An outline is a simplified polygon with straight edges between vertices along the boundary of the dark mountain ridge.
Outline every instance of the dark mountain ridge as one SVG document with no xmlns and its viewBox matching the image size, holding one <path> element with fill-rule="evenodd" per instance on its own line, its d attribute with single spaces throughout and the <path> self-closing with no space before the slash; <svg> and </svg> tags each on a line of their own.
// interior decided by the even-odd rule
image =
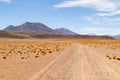
<svg viewBox="0 0 120 80">
<path fill-rule="evenodd" d="M 12 32 L 23 33 L 33 33 L 46 34 L 63 34 L 59 32 L 58 32 L 47 26 L 41 23 L 35 22 L 37 23 L 33 23 L 27 22 L 21 25 L 17 26 L 15 26 L 11 25 L 4 29 L 4 31 Z"/>
<path fill-rule="evenodd" d="M 56 30 L 56 31 L 66 34 L 72 35 L 76 35 L 78 34 L 68 29 L 64 28 L 59 28 L 54 30 Z"/>
<path fill-rule="evenodd" d="M 10 37 L 11 35 L 11 38 L 16 38 L 17 36 L 17 38 L 21 37 L 30 38 L 100 38 L 113 39 L 113 38 L 106 36 L 99 36 L 95 35 L 93 36 L 85 35 L 81 35 L 69 30 L 69 29 L 62 28 L 58 29 L 55 30 L 49 27 L 44 24 L 36 22 L 35 23 L 27 22 L 26 23 L 16 26 L 11 25 L 5 28 L 3 32 L 1 34 L 0 32 L 1 36 L 0 37 Z"/>
<path fill-rule="evenodd" d="M 9 32 L 1 30 L 0 31 L 0 37 L 3 38 L 19 38 L 17 39 L 29 38 L 26 36 L 20 35 Z"/>
</svg>

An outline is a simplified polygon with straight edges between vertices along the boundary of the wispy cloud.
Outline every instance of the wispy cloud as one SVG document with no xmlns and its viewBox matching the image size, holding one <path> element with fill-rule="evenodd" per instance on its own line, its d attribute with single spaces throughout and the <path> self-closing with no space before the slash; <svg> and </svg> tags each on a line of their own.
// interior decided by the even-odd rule
<svg viewBox="0 0 120 80">
<path fill-rule="evenodd" d="M 87 16 L 82 17 L 87 21 L 92 22 L 92 24 L 99 24 L 99 21 L 94 18 L 95 17 Z"/>
<path fill-rule="evenodd" d="M 109 24 L 107 23 L 112 24 L 113 24 L 119 23 L 120 19 L 119 17 L 115 18 L 117 17 L 111 18 L 113 17 L 106 17 L 92 16 L 84 16 L 84 18 L 83 16 L 84 20 L 91 22 L 93 24 Z M 115 22 L 116 23 L 114 23 L 114 22 Z"/>
<path fill-rule="evenodd" d="M 115 10 L 115 11 L 103 13 L 98 13 L 95 15 L 102 16 L 110 16 L 119 15 L 120 14 L 120 10 Z"/>
<path fill-rule="evenodd" d="M 59 8 L 68 7 L 85 7 L 95 9 L 99 11 L 112 11 L 117 9 L 117 5 L 109 0 L 66 0 L 56 5 L 54 5 L 55 8 Z"/>
<path fill-rule="evenodd" d="M 12 1 L 10 0 L 0 0 L 0 2 L 10 3 Z"/>
<path fill-rule="evenodd" d="M 112 35 L 114 35 L 119 34 L 120 28 L 119 29 L 117 28 L 113 28 L 115 29 L 111 28 L 107 29 L 109 28 L 97 27 L 83 27 L 80 29 L 86 32 L 93 33 L 94 33 L 98 35 L 106 35 L 104 34 L 109 35 L 107 34 Z M 114 30 L 114 31 L 113 32 L 113 30 Z"/>
<path fill-rule="evenodd" d="M 73 7 L 84 7 L 96 10 L 97 11 L 99 12 L 97 14 L 96 12 L 97 16 L 113 16 L 119 14 L 120 14 L 120 9 L 119 11 L 120 5 L 117 3 L 120 3 L 120 1 L 118 0 L 66 0 L 64 1 L 53 6 L 53 7 L 58 8 Z"/>
<path fill-rule="evenodd" d="M 109 28 L 105 29 L 107 28 L 95 27 L 86 27 L 82 28 L 82 30 L 91 31 L 102 31 L 111 30 L 113 29 L 107 29 Z"/>
</svg>

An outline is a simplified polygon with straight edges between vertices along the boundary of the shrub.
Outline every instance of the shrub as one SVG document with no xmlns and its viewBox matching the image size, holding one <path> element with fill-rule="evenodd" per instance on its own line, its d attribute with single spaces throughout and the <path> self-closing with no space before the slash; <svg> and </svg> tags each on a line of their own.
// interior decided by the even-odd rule
<svg viewBox="0 0 120 80">
<path fill-rule="evenodd" d="M 113 59 L 116 59 L 116 56 L 113 56 Z"/>
<path fill-rule="evenodd" d="M 117 58 L 117 60 L 120 60 L 120 58 Z"/>
<path fill-rule="evenodd" d="M 108 58 L 111 59 L 111 57 Z"/>
<path fill-rule="evenodd" d="M 36 55 L 35 58 L 38 58 L 39 56 L 40 55 Z"/>
<path fill-rule="evenodd" d="M 49 51 L 49 53 L 52 53 L 52 51 Z"/>
<path fill-rule="evenodd" d="M 43 56 L 44 55 L 47 53 L 44 51 L 41 52 Z"/>
<path fill-rule="evenodd" d="M 6 59 L 5 55 L 3 58 L 4 59 Z"/>
<path fill-rule="evenodd" d="M 106 56 L 107 57 L 109 58 L 110 57 L 107 53 Z"/>
<path fill-rule="evenodd" d="M 24 57 L 21 57 L 21 59 L 24 59 Z"/>
</svg>

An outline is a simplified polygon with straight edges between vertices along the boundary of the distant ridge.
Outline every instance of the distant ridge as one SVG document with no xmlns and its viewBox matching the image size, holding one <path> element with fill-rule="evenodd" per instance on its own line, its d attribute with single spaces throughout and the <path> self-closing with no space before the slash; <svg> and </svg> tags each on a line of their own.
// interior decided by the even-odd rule
<svg viewBox="0 0 120 80">
<path fill-rule="evenodd" d="M 23 33 L 33 33 L 46 34 L 63 34 L 59 32 L 58 32 L 47 26 L 41 23 L 36 22 L 36 23 L 27 22 L 21 25 L 15 26 L 11 25 L 5 28 L 4 31 L 12 32 Z"/>
<path fill-rule="evenodd" d="M 78 34 L 68 29 L 64 28 L 57 28 L 59 29 L 54 29 L 57 31 L 65 34 L 76 35 Z"/>
<path fill-rule="evenodd" d="M 114 35 L 116 36 L 111 36 L 116 39 L 120 39 L 120 35 Z"/>
<path fill-rule="evenodd" d="M 17 39 L 29 38 L 26 36 L 20 35 L 8 32 L 1 30 L 0 31 L 0 37 L 3 38 L 19 38 Z"/>
<path fill-rule="evenodd" d="M 6 38 L 49 38 L 47 39 L 52 38 L 98 38 L 109 39 L 113 39 L 112 37 L 106 36 L 102 36 L 92 35 L 94 36 L 86 35 L 81 35 L 69 30 L 69 29 L 62 28 L 56 29 L 55 30 L 49 27 L 44 24 L 37 22 L 32 23 L 30 22 L 26 22 L 22 24 L 17 26 L 11 25 L 7 27 L 4 29 L 2 30 L 4 31 L 0 31 L 0 37 L 4 38 L 8 37 Z"/>
</svg>

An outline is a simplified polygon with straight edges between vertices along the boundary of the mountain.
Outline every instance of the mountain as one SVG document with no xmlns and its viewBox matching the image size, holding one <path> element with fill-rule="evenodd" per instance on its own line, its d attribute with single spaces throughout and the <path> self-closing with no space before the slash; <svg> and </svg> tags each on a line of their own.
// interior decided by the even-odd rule
<svg viewBox="0 0 120 80">
<path fill-rule="evenodd" d="M 120 39 L 120 35 L 114 35 L 116 36 L 111 36 L 116 39 Z"/>
<path fill-rule="evenodd" d="M 85 35 L 81 35 L 71 31 L 68 29 L 63 28 L 57 29 L 55 30 L 49 27 L 44 24 L 36 22 L 35 23 L 27 22 L 23 24 L 17 26 L 11 25 L 7 27 L 2 31 L 0 31 L 0 37 L 9 38 L 104 38 L 108 39 L 109 37 L 111 40 L 111 37 L 105 36 L 101 36 L 93 35 L 95 36 Z"/>
<path fill-rule="evenodd" d="M 63 34 L 61 33 L 56 31 L 41 23 L 36 22 L 36 23 L 27 22 L 23 24 L 22 25 L 16 26 L 11 25 L 4 29 L 4 31 L 12 32 L 23 33 L 33 33 L 46 34 Z"/>
<path fill-rule="evenodd" d="M 78 34 L 68 29 L 64 28 L 57 28 L 59 29 L 54 29 L 57 31 L 65 34 L 76 35 Z"/>
<path fill-rule="evenodd" d="M 1 30 L 0 31 L 0 37 L 3 38 L 20 38 L 18 39 L 29 38 L 26 36 L 20 35 L 8 32 Z"/>
<path fill-rule="evenodd" d="M 86 34 L 90 36 L 95 36 L 97 34 L 91 33 Z"/>
</svg>

